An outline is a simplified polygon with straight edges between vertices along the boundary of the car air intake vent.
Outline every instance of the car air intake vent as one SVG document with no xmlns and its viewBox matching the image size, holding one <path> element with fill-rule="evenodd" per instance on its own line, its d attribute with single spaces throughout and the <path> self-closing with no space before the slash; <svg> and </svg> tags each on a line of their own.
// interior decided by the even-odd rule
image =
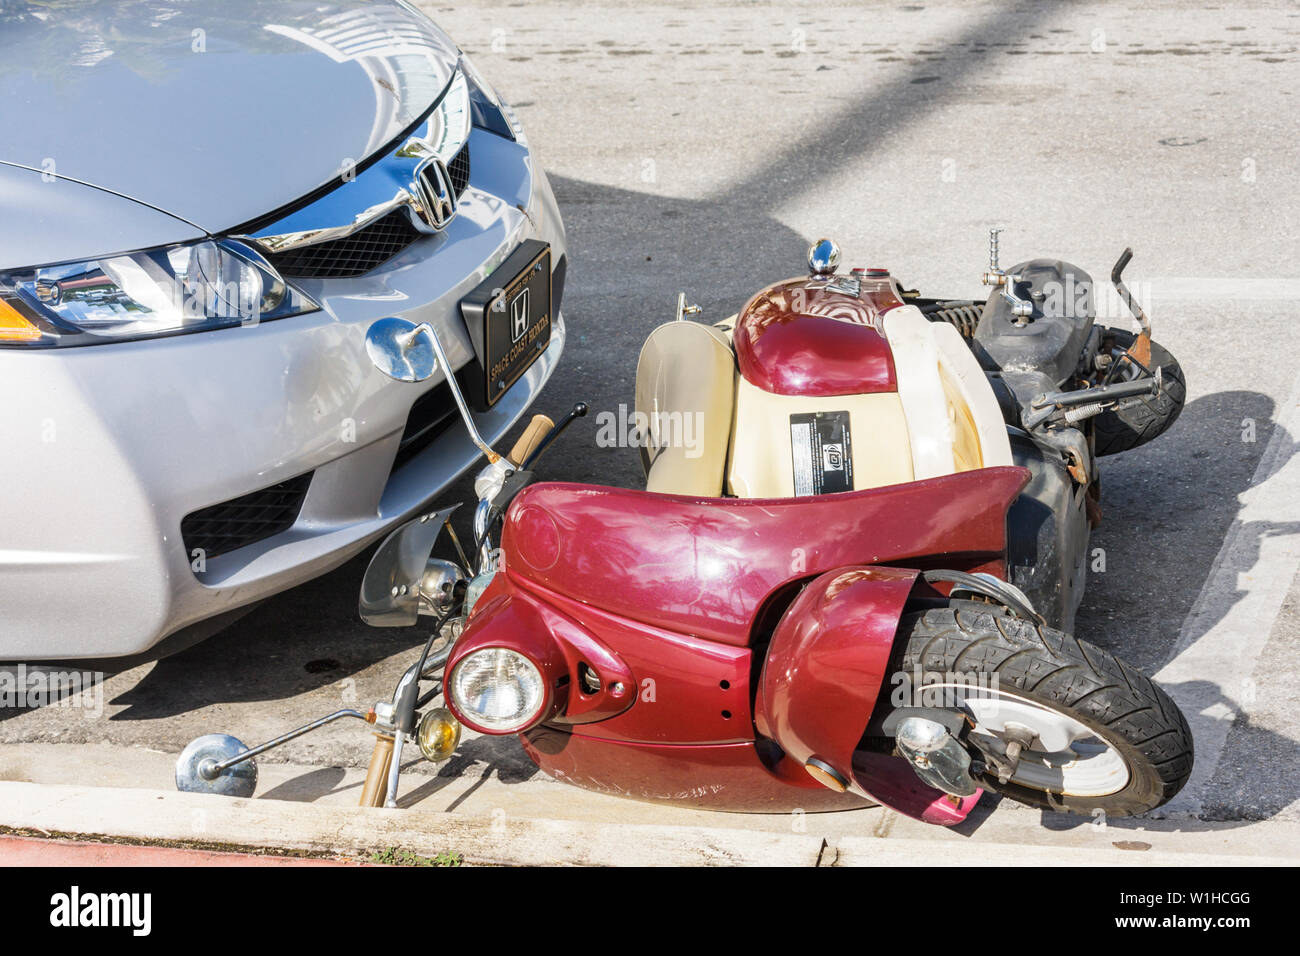
<svg viewBox="0 0 1300 956">
<path fill-rule="evenodd" d="M 195 549 L 201 549 L 206 560 L 276 535 L 290 528 L 296 521 L 313 475 L 311 472 L 227 501 L 198 510 L 186 516 L 181 523 L 181 535 L 188 555 L 193 556 Z"/>
<path fill-rule="evenodd" d="M 448 430 L 459 423 L 459 413 L 447 382 L 443 381 L 430 390 L 420 395 L 412 405 L 399 445 L 398 451 L 392 468 L 394 472 L 401 468 Z M 473 385 L 473 378 L 479 367 L 474 363 L 470 363 L 455 374 L 462 391 L 469 391 Z"/>
<path fill-rule="evenodd" d="M 282 276 L 298 278 L 348 278 L 362 275 L 378 267 L 401 252 L 421 236 L 405 210 L 398 209 L 347 236 L 290 249 L 271 255 L 270 259 Z M 468 186 L 470 171 L 469 146 L 467 142 L 447 166 L 453 189 L 459 199 Z"/>
</svg>

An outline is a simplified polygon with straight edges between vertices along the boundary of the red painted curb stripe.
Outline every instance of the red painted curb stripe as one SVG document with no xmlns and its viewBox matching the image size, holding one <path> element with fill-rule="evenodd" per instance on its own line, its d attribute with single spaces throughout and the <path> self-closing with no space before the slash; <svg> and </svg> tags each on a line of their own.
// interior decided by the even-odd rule
<svg viewBox="0 0 1300 956">
<path fill-rule="evenodd" d="M 117 867 L 164 866 L 242 867 L 249 866 L 273 867 L 366 866 L 370 864 L 344 860 L 288 857 L 126 844 L 115 844 L 21 837 L 0 837 L 0 866 L 13 867 L 113 866 Z"/>
</svg>

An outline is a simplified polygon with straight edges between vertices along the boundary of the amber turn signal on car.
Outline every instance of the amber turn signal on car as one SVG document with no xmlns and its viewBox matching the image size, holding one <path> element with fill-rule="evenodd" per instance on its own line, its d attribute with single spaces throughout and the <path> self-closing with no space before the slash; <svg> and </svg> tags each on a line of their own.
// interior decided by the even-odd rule
<svg viewBox="0 0 1300 956">
<path fill-rule="evenodd" d="M 42 332 L 32 323 L 27 319 L 4 298 L 0 298 L 0 340 L 13 341 L 34 341 L 42 338 Z"/>
</svg>

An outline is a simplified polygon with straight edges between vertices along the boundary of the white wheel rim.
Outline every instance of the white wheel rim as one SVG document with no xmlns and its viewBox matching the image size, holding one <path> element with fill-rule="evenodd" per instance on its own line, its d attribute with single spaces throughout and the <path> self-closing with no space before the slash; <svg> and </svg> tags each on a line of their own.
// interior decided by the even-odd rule
<svg viewBox="0 0 1300 956">
<path fill-rule="evenodd" d="M 1130 781 L 1130 771 L 1124 756 L 1098 732 L 1066 714 L 1024 697 L 998 690 L 958 685 L 928 685 L 927 690 L 939 686 L 954 692 L 954 701 L 968 710 L 977 722 L 969 734 L 977 743 L 981 737 L 1005 743 L 1006 725 L 1031 729 L 1035 735 L 1034 744 L 1023 751 L 1011 783 L 1037 790 L 1079 797 L 1098 797 L 1120 792 Z"/>
</svg>

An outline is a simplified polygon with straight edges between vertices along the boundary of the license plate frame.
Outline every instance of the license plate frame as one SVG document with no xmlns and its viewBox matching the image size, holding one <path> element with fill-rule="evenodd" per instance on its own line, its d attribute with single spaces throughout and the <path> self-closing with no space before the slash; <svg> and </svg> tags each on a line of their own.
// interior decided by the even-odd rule
<svg viewBox="0 0 1300 956">
<path fill-rule="evenodd" d="M 479 385 L 472 404 L 479 410 L 491 408 L 527 371 L 548 347 L 553 327 L 552 253 L 549 244 L 538 240 L 526 240 L 482 283 L 461 300 L 461 309 L 480 365 Z"/>
</svg>

